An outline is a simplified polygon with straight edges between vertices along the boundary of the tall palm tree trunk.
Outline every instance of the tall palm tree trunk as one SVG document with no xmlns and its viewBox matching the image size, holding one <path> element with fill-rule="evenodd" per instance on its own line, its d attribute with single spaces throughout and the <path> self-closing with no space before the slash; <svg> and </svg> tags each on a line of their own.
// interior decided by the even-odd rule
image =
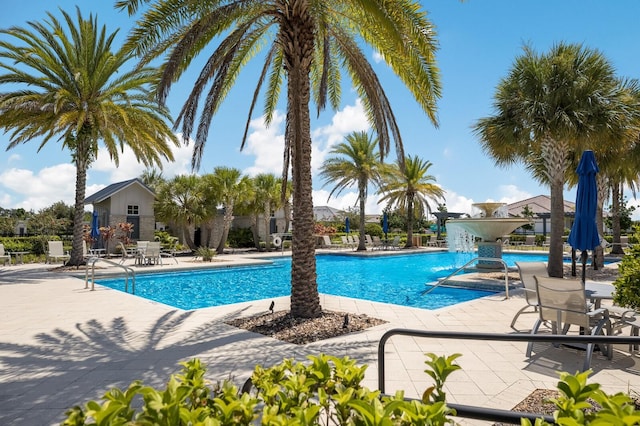
<svg viewBox="0 0 640 426">
<path fill-rule="evenodd" d="M 233 214 L 234 204 L 230 204 L 226 206 L 223 217 L 223 228 L 221 237 L 216 250 L 217 254 L 223 254 L 226 243 L 228 236 L 230 227 L 232 222 L 234 218 Z"/>
<path fill-rule="evenodd" d="M 412 246 L 413 235 L 414 205 L 414 198 L 413 194 L 408 195 L 407 208 L 407 240 L 404 248 L 411 248 Z"/>
<path fill-rule="evenodd" d="M 621 189 L 622 183 L 616 183 L 611 186 L 612 191 L 611 195 L 612 201 L 612 218 L 611 216 L 613 239 L 612 254 L 624 255 L 624 251 L 621 245 L 621 229 L 620 218 L 622 194 L 623 192 Z"/>
<path fill-rule="evenodd" d="M 359 182 L 359 218 L 360 222 L 359 229 L 359 241 L 357 251 L 366 251 L 367 249 L 365 243 L 366 243 L 365 234 L 365 195 L 366 191 L 365 184 Z"/>
<path fill-rule="evenodd" d="M 288 72 L 288 88 L 287 125 L 285 133 L 286 146 L 291 148 L 292 169 L 294 230 L 292 238 L 291 316 L 301 318 L 312 318 L 320 316 L 322 312 L 317 289 L 316 274 L 315 243 L 313 235 L 314 218 L 313 213 L 311 160 L 310 101 L 310 67 L 313 56 L 314 28 L 308 2 L 303 0 L 291 0 L 284 8 L 280 37 L 284 52 L 286 68 Z"/>
<path fill-rule="evenodd" d="M 81 147 L 82 141 L 78 141 L 77 155 L 75 159 L 76 163 L 76 184 L 74 210 L 74 218 L 73 229 L 72 248 L 70 258 L 66 265 L 80 266 L 85 264 L 83 245 L 83 230 L 84 208 L 84 202 L 86 190 L 86 171 L 88 167 L 87 155 L 82 152 Z"/>
<path fill-rule="evenodd" d="M 554 140 L 550 138 L 544 138 L 542 144 L 542 154 L 545 162 L 550 184 L 551 224 L 548 266 L 548 272 L 550 277 L 556 277 L 560 278 L 564 276 L 563 255 L 563 243 L 562 238 L 564 230 L 564 201 L 563 194 L 568 146 L 563 142 Z"/>
</svg>

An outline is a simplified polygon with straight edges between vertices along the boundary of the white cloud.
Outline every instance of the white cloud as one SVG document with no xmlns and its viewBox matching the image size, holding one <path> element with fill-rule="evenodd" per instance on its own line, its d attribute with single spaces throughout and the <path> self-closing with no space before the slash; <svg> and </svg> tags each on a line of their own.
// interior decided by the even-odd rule
<svg viewBox="0 0 640 426">
<path fill-rule="evenodd" d="M 378 63 L 383 62 L 385 61 L 383 55 L 377 51 L 374 51 L 372 57 L 373 55 L 373 58 L 374 62 Z"/>
<path fill-rule="evenodd" d="M 17 163 L 23 158 L 18 154 L 12 154 L 8 157 L 7 162 L 7 164 Z"/>
<path fill-rule="evenodd" d="M 445 204 L 448 212 L 457 213 L 463 213 L 472 214 L 474 209 L 473 210 L 472 204 L 476 202 L 473 199 L 463 196 L 452 191 L 445 191 L 446 200 Z M 432 217 L 428 219 L 434 219 Z"/>
<path fill-rule="evenodd" d="M 342 210 L 346 210 L 356 208 L 358 207 L 357 200 L 358 195 L 356 191 L 344 191 L 339 195 L 333 195 L 328 201 L 330 190 L 323 189 L 319 190 L 313 191 L 313 202 L 314 206 L 322 206 L 327 205 Z M 380 214 L 384 206 L 385 205 L 377 204 L 380 197 L 373 192 L 370 192 L 365 203 L 365 212 L 367 215 L 372 214 Z"/>
<path fill-rule="evenodd" d="M 499 185 L 498 188 L 498 193 L 501 194 L 499 202 L 503 202 L 509 204 L 523 200 L 533 197 L 533 195 L 527 191 L 521 189 L 514 185 Z"/>
<path fill-rule="evenodd" d="M 285 115 L 276 111 L 274 114 L 271 124 L 267 126 L 263 117 L 257 119 L 251 120 L 250 125 L 251 130 L 247 138 L 247 143 L 242 153 L 246 155 L 255 155 L 254 165 L 244 170 L 247 175 L 252 176 L 262 173 L 273 173 L 279 176 L 282 172 L 284 145 L 284 135 L 282 129 L 282 125 L 285 120 Z"/>
<path fill-rule="evenodd" d="M 22 208 L 37 211 L 58 201 L 62 201 L 66 204 L 73 205 L 75 197 L 75 167 L 71 164 L 60 164 L 44 168 L 36 173 L 30 170 L 13 168 L 4 171 L 0 176 L 0 181 L 6 189 L 20 195 L 13 198 L 7 194 L 3 195 L 4 200 L 10 200 L 8 204 L 2 204 L 6 208 Z"/>
</svg>

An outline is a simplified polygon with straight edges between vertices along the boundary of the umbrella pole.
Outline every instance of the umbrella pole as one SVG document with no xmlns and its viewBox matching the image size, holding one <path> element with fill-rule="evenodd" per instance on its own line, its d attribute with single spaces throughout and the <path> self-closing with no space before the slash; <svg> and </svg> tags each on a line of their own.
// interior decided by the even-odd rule
<svg viewBox="0 0 640 426">
<path fill-rule="evenodd" d="M 571 254 L 571 274 L 574 278 L 576 275 L 576 252 L 575 248 L 572 247 Z"/>
<path fill-rule="evenodd" d="M 586 265 L 588 254 L 587 250 L 583 250 L 581 254 L 582 262 L 582 283 L 584 284 L 586 281 Z"/>
</svg>

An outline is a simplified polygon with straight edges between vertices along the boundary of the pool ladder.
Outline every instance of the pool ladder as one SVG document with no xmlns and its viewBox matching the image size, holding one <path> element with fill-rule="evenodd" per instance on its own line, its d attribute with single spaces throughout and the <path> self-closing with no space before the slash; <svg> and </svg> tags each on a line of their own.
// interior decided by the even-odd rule
<svg viewBox="0 0 640 426">
<path fill-rule="evenodd" d="M 438 281 L 435 285 L 422 291 L 420 295 L 425 295 L 430 293 L 435 289 L 466 268 L 471 264 L 477 261 L 485 261 L 500 262 L 504 266 L 505 286 L 505 290 L 506 298 L 509 299 L 509 286 L 508 265 L 504 260 L 500 258 L 481 257 L 477 257 L 472 259 L 443 279 Z"/>
<path fill-rule="evenodd" d="M 128 292 L 129 279 L 132 278 L 132 288 L 131 293 L 135 295 L 135 271 L 131 268 L 127 266 L 117 263 L 113 262 L 109 260 L 97 257 L 91 257 L 86 260 L 85 277 L 85 289 L 89 288 L 89 267 L 91 264 L 91 291 L 94 291 L 95 277 L 95 265 L 98 261 L 106 263 L 113 266 L 119 267 L 123 269 L 125 273 L 125 292 Z"/>
</svg>

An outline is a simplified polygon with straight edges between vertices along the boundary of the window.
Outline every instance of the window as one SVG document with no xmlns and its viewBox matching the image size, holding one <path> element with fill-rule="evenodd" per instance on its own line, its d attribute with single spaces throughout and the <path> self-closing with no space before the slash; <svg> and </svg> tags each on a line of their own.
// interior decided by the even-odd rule
<svg viewBox="0 0 640 426">
<path fill-rule="evenodd" d="M 128 205 L 127 208 L 127 215 L 139 215 L 139 206 L 137 205 Z"/>
</svg>

